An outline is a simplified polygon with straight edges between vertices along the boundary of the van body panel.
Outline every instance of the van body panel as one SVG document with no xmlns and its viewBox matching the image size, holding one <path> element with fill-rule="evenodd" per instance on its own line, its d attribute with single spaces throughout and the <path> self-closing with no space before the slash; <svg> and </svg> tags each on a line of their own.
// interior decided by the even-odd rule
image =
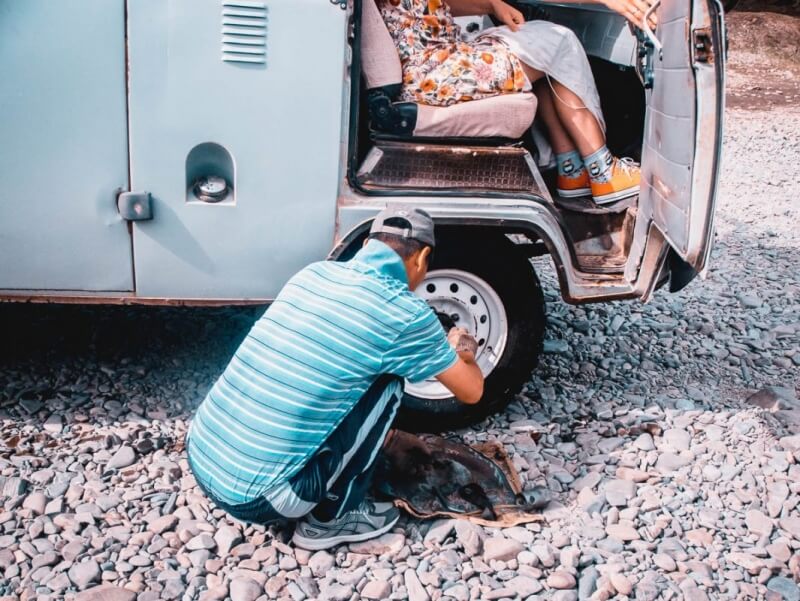
<svg viewBox="0 0 800 601">
<path fill-rule="evenodd" d="M 577 303 L 630 298 L 648 299 L 678 257 L 691 269 L 703 270 L 709 251 L 721 142 L 724 52 L 719 0 L 662 0 L 657 33 L 664 53 L 653 57 L 655 87 L 647 92 L 642 191 L 630 237 L 628 260 L 605 272 L 582 268 L 572 236 L 556 206 L 547 198 L 455 196 L 429 189 L 413 194 L 394 189 L 374 197 L 354 191 L 345 173 L 358 122 L 348 106 L 359 78 L 351 78 L 352 10 L 318 0 L 268 1 L 127 0 L 77 0 L 87 10 L 76 16 L 74 3 L 68 8 L 38 0 L 10 0 L 0 5 L 0 69 L 20 85 L 0 89 L 0 131 L 14 143 L 2 145 L 0 171 L 12 196 L 26 202 L 0 204 L 0 249 L 8 259 L 0 267 L 0 300 L 40 300 L 160 304 L 234 304 L 270 301 L 294 272 L 310 262 L 336 256 L 388 202 L 421 205 L 443 226 L 494 228 L 499 234 L 522 233 L 552 256 L 564 300 Z M 597 5 L 541 5 L 557 21 L 573 27 L 589 53 L 613 62 L 627 71 L 640 67 L 637 42 L 623 18 Z M 150 193 L 154 219 L 125 223 L 116 212 L 116 190 Z M 212 202 L 198 195 L 195 183 L 204 176 L 223 177 L 226 193 Z M 74 42 L 77 34 L 102 51 L 88 53 Z M 309 40 L 297 39 L 297 23 L 314 33 Z M 711 40 L 707 48 L 693 44 L 697 39 Z M 43 26 L 49 43 L 38 44 Z M 53 52 L 51 41 L 56 39 L 63 51 Z M 35 28 L 19 26 L 39 19 Z"/>
<path fill-rule="evenodd" d="M 132 188 L 152 194 L 154 220 L 135 222 L 133 236 L 137 295 L 145 297 L 272 299 L 289 277 L 307 263 L 324 258 L 333 241 L 337 190 L 340 174 L 340 134 L 343 111 L 341 87 L 346 63 L 346 12 L 318 0 L 293 0 L 289 2 L 198 2 L 194 0 L 139 0 L 128 5 L 128 31 L 130 66 L 130 120 Z M 232 189 L 229 196 L 217 203 L 199 201 L 193 194 L 192 181 L 199 175 L 223 175 Z M 298 44 L 298 24 L 314 35 Z M 239 25 L 252 12 L 255 26 Z"/>
<path fill-rule="evenodd" d="M 128 165 L 125 84 L 125 8 L 123 0 L 77 0 L 68 3 L 43 0 L 10 0 L 0 3 L 0 175 L 3 197 L 0 205 L 0 289 L 76 290 L 122 292 L 133 290 L 131 243 L 127 224 L 118 215 L 115 202 L 117 191 L 128 186 Z"/>
</svg>

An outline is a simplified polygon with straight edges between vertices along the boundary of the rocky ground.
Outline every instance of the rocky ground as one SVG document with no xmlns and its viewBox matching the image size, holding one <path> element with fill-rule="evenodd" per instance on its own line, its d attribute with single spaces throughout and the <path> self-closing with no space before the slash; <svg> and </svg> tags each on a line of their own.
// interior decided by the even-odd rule
<svg viewBox="0 0 800 601">
<path fill-rule="evenodd" d="M 312 554 L 285 544 L 286 533 L 235 524 L 203 497 L 189 472 L 182 443 L 190 415 L 259 311 L 255 309 L 169 309 L 0 306 L 4 346 L 0 350 L 0 587 L 2 599 L 154 600 L 159 599 L 394 599 L 458 601 L 504 599 L 800 599 L 800 408 L 797 402 L 800 367 L 800 240 L 796 180 L 800 154 L 800 111 L 784 107 L 771 112 L 732 110 L 729 118 L 716 244 L 709 276 L 674 296 L 662 291 L 647 306 L 635 302 L 579 307 L 564 305 L 553 292 L 554 274 L 543 260 L 536 264 L 548 289 L 548 351 L 529 384 L 507 412 L 457 436 L 468 442 L 491 439 L 504 442 L 527 487 L 544 484 L 556 494 L 544 522 L 500 531 L 447 521 L 424 523 L 404 519 L 393 532 L 376 541 Z"/>
<path fill-rule="evenodd" d="M 742 4 L 742 10 L 737 10 L 727 15 L 727 23 L 729 40 L 728 107 L 759 110 L 768 107 L 797 107 L 800 102 L 800 7 L 789 5 L 784 2 L 777 6 L 766 7 L 763 0 L 745 0 Z"/>
</svg>

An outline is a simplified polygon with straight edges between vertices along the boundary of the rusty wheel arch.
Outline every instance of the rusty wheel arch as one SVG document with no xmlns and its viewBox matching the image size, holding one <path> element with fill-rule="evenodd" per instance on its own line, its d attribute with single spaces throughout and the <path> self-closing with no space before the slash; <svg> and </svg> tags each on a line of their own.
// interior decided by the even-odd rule
<svg viewBox="0 0 800 601">
<path fill-rule="evenodd" d="M 504 237 L 521 234 L 527 238 L 530 243 L 519 243 L 512 241 L 518 248 L 521 253 L 529 257 L 549 255 L 554 263 L 562 297 L 566 300 L 570 300 L 565 269 L 562 259 L 555 249 L 555 244 L 545 235 L 543 231 L 527 221 L 466 219 L 462 220 L 436 219 L 437 237 L 443 234 L 451 237 L 455 231 L 471 244 L 483 237 Z M 362 245 L 372 222 L 371 218 L 362 222 L 345 234 L 337 243 L 328 256 L 328 260 L 341 261 L 349 259 Z M 534 270 L 533 264 L 530 269 Z"/>
</svg>

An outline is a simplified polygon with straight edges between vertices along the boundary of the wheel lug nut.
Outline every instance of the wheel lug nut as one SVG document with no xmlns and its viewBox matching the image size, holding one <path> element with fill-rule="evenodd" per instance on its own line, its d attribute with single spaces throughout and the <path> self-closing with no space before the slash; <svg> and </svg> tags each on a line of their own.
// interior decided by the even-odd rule
<svg viewBox="0 0 800 601">
<path fill-rule="evenodd" d="M 458 322 L 460 317 L 459 316 L 459 315 L 455 313 L 451 315 L 451 317 L 452 321 L 457 322 Z"/>
</svg>

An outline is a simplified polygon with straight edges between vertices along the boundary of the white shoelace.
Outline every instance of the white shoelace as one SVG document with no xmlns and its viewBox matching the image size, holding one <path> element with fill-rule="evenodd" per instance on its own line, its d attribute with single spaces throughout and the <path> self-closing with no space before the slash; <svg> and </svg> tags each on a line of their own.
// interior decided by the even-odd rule
<svg viewBox="0 0 800 601">
<path fill-rule="evenodd" d="M 622 158 L 619 158 L 617 163 L 619 167 L 626 175 L 630 175 L 634 170 L 639 169 L 639 164 L 630 157 L 626 157 Z"/>
</svg>

